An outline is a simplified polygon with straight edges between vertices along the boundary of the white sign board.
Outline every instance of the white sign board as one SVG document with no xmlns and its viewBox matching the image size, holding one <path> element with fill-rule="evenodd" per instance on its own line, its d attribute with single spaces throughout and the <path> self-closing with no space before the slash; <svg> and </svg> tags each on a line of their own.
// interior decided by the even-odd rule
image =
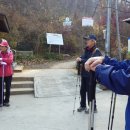
<svg viewBox="0 0 130 130">
<path fill-rule="evenodd" d="M 63 26 L 71 26 L 72 22 L 73 21 L 64 21 L 63 24 Z"/>
<path fill-rule="evenodd" d="M 66 17 L 66 18 L 63 23 L 63 26 L 71 26 L 72 24 L 72 22 L 69 17 Z"/>
<path fill-rule="evenodd" d="M 63 39 L 62 34 L 52 33 L 48 33 L 46 34 L 47 40 L 47 44 L 56 45 L 63 45 L 64 43 L 63 44 Z"/>
<path fill-rule="evenodd" d="M 130 36 L 128 39 L 128 53 L 130 53 Z"/>
<path fill-rule="evenodd" d="M 83 17 L 82 20 L 82 27 L 93 26 L 94 22 L 94 20 L 90 17 Z"/>
</svg>

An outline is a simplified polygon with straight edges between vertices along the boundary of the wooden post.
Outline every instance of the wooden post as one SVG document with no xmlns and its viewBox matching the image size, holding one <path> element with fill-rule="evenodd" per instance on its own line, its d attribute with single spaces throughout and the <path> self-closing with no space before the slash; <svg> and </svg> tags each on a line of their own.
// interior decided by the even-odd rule
<svg viewBox="0 0 130 130">
<path fill-rule="evenodd" d="M 51 45 L 50 43 L 49 50 L 49 55 L 51 52 Z"/>
<path fill-rule="evenodd" d="M 59 46 L 59 56 L 60 54 L 60 44 Z"/>
</svg>

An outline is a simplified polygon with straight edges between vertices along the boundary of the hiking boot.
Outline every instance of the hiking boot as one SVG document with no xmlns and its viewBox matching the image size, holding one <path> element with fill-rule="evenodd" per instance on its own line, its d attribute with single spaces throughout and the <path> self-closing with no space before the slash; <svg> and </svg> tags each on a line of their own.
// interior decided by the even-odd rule
<svg viewBox="0 0 130 130">
<path fill-rule="evenodd" d="M 4 106 L 9 107 L 10 105 L 10 104 L 5 102 L 3 105 Z"/>
<path fill-rule="evenodd" d="M 97 113 L 98 111 L 96 107 L 94 110 L 94 113 Z"/>
<path fill-rule="evenodd" d="M 89 114 L 89 109 L 85 109 L 85 113 L 88 114 Z M 94 110 L 94 113 L 97 113 L 98 112 L 96 107 Z"/>
<path fill-rule="evenodd" d="M 81 106 L 76 110 L 79 112 L 81 112 L 85 110 L 87 108 L 85 107 L 81 107 Z"/>
</svg>

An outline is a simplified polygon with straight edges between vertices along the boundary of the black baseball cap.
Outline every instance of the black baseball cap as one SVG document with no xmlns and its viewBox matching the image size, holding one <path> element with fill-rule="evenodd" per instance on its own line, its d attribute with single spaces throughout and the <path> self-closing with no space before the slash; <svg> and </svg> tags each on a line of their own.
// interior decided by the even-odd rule
<svg viewBox="0 0 130 130">
<path fill-rule="evenodd" d="M 95 40 L 96 42 L 97 39 L 95 35 L 93 34 L 89 34 L 91 35 L 85 36 L 82 38 L 85 40 Z"/>
</svg>

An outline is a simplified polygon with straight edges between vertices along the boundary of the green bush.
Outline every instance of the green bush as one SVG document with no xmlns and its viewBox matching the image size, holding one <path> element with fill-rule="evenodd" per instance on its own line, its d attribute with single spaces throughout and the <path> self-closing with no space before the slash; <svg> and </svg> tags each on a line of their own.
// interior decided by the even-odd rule
<svg viewBox="0 0 130 130">
<path fill-rule="evenodd" d="M 16 61 L 21 61 L 21 62 L 25 60 L 30 61 L 36 58 L 34 57 L 36 56 L 30 56 L 32 55 L 28 56 L 19 55 L 16 57 Z"/>
<path fill-rule="evenodd" d="M 63 60 L 64 59 L 62 54 L 52 53 L 45 53 L 43 57 L 48 60 Z"/>
</svg>

